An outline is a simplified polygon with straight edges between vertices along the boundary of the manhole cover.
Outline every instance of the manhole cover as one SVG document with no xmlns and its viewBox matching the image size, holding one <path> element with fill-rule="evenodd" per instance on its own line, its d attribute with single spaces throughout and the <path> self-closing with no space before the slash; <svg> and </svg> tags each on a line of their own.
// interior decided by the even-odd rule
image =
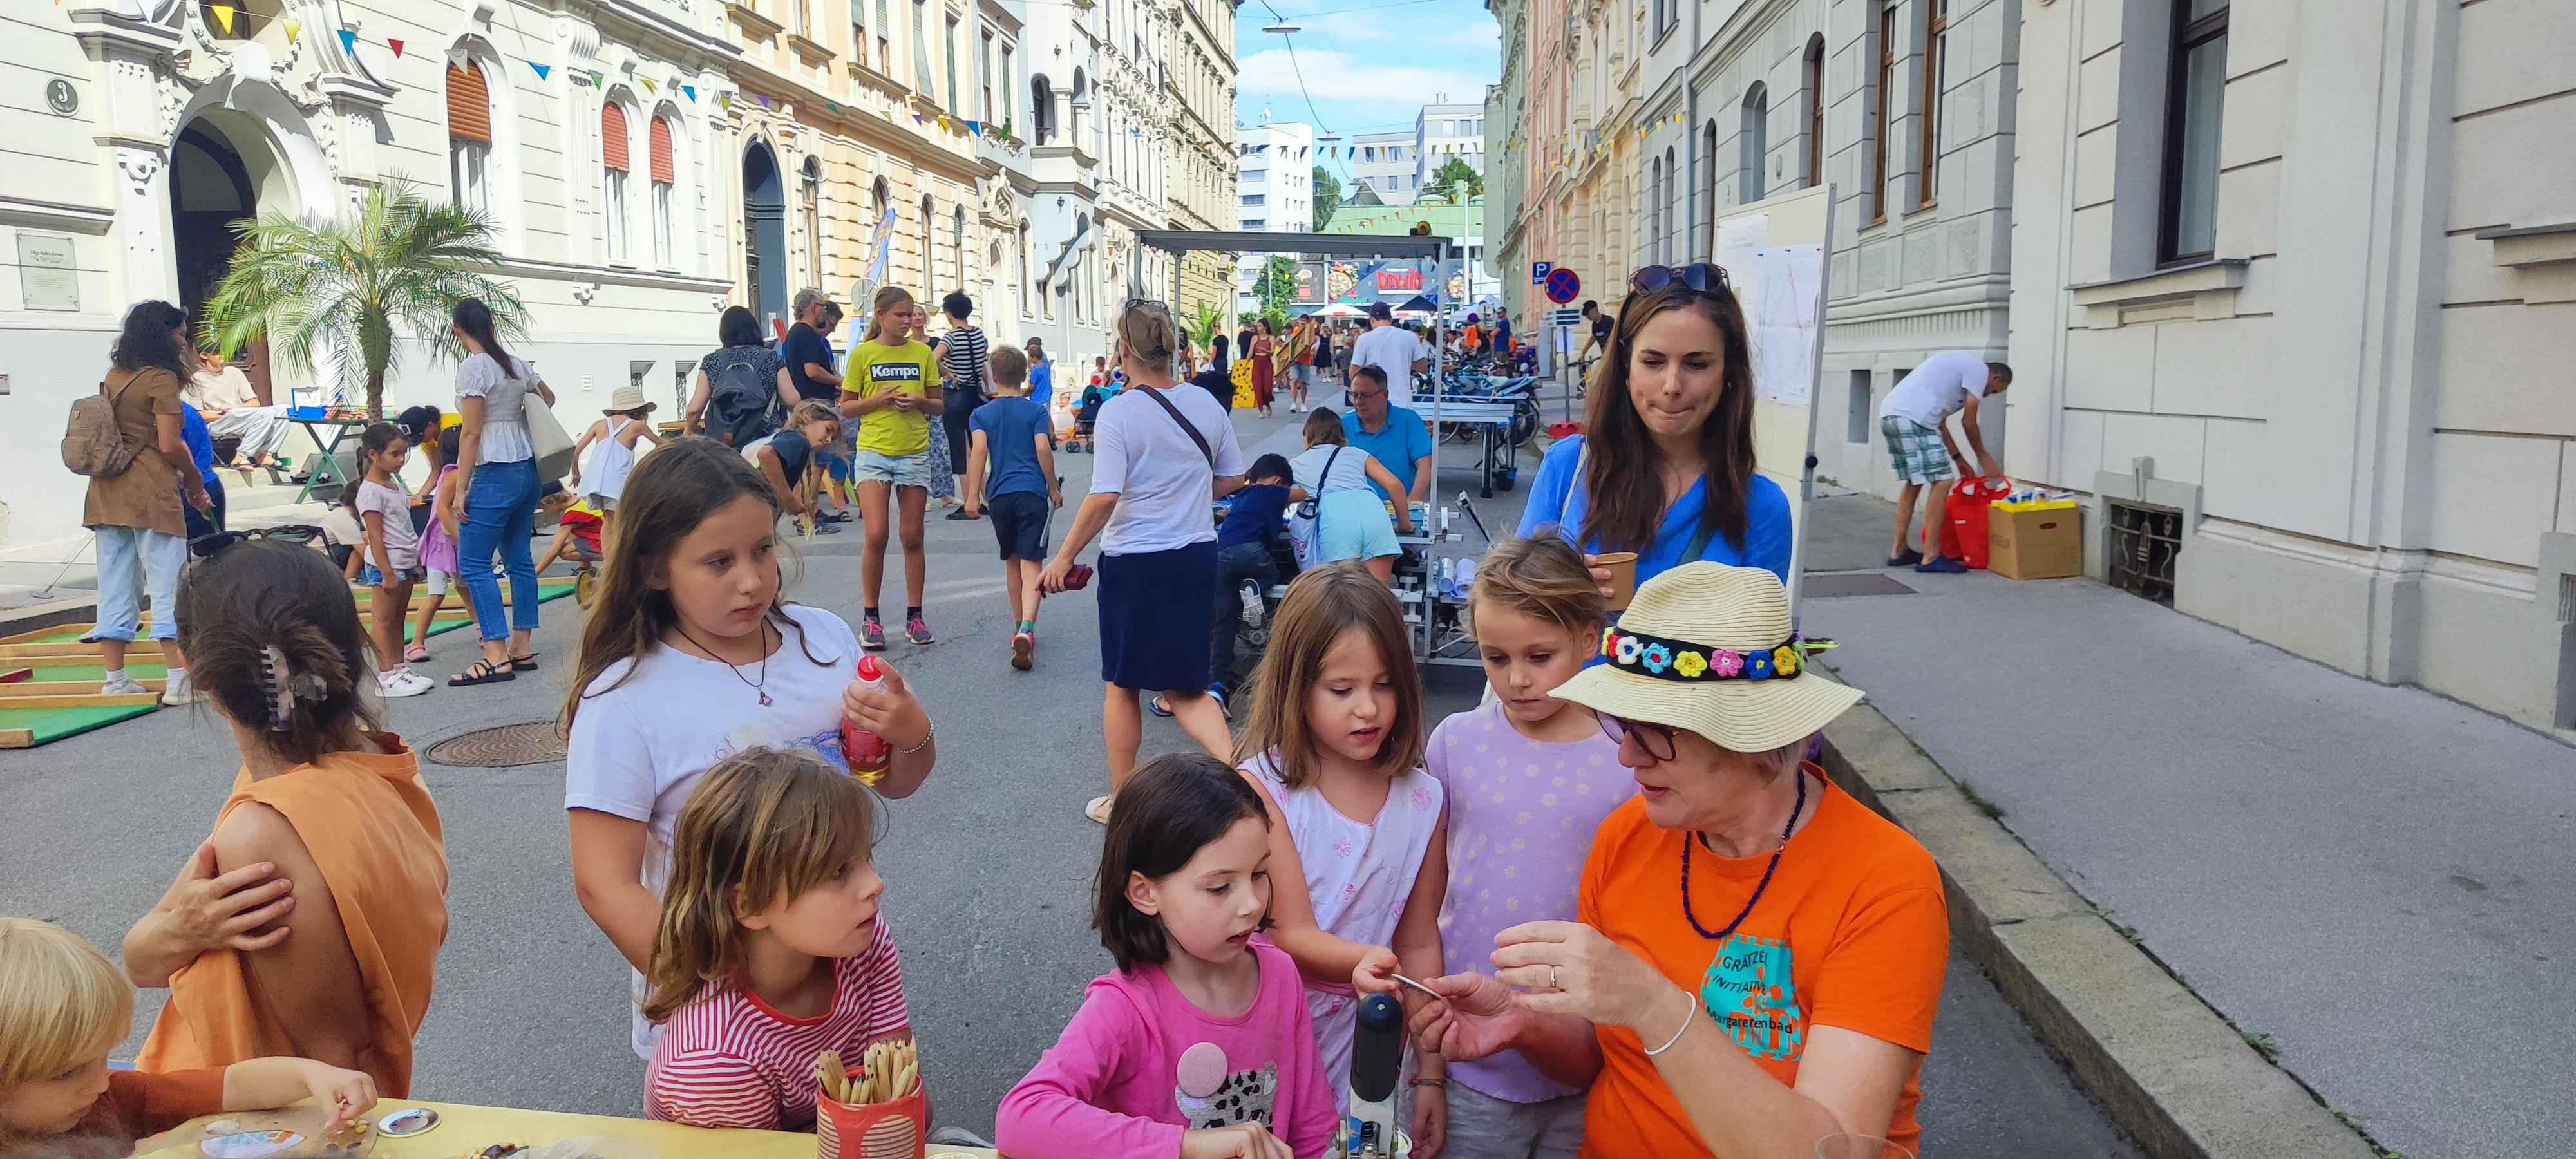
<svg viewBox="0 0 2576 1159">
<path fill-rule="evenodd" d="M 1885 574 L 1867 572 L 1857 573 L 1810 574 L 1803 579 L 1802 595 L 1821 598 L 1878 595 L 1915 594 L 1915 589 Z"/>
<path fill-rule="evenodd" d="M 564 760 L 566 753 L 565 744 L 552 720 L 485 729 L 460 735 L 438 743 L 429 750 L 429 760 L 443 765 L 469 767 L 507 767 Z"/>
</svg>

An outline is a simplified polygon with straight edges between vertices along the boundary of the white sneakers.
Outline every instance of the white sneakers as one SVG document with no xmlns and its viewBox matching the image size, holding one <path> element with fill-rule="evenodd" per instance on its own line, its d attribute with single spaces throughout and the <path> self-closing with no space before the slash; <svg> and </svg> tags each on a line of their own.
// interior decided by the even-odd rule
<svg viewBox="0 0 2576 1159">
<path fill-rule="evenodd" d="M 1257 580 L 1246 579 L 1242 584 L 1239 592 L 1242 603 L 1243 623 L 1248 627 L 1258 627 L 1262 624 L 1265 611 L 1261 588 Z"/>
<path fill-rule="evenodd" d="M 106 674 L 102 682 L 101 695 L 132 695 L 149 693 L 148 688 L 128 675 L 122 670 Z"/>
<path fill-rule="evenodd" d="M 177 707 L 206 701 L 207 697 L 203 691 L 194 686 L 185 669 L 171 670 L 159 703 L 164 706 Z"/>
<path fill-rule="evenodd" d="M 406 667 L 397 667 L 391 670 L 380 673 L 378 678 L 380 693 L 387 698 L 409 697 L 423 694 L 435 686 L 435 681 L 412 672 Z"/>
</svg>

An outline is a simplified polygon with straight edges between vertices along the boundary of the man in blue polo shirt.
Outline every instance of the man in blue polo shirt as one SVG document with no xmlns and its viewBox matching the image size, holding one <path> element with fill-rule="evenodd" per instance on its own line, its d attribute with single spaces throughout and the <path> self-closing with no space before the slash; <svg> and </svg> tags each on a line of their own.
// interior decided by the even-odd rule
<svg viewBox="0 0 2576 1159">
<path fill-rule="evenodd" d="M 1386 374 L 1380 367 L 1354 362 L 1351 371 L 1351 386 L 1347 394 L 1352 409 L 1341 417 L 1348 445 L 1367 452 L 1408 488 L 1410 502 L 1426 502 L 1433 484 L 1434 443 L 1427 425 L 1413 409 L 1390 404 Z M 1373 483 L 1382 498 L 1391 498 Z"/>
</svg>

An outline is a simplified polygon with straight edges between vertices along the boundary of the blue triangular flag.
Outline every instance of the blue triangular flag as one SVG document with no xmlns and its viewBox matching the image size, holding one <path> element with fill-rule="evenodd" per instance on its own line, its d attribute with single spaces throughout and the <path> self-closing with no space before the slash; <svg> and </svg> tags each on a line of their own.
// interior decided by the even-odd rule
<svg viewBox="0 0 2576 1159">
<path fill-rule="evenodd" d="M 532 61 L 528 63 L 541 81 L 547 80 L 550 72 L 550 66 Z"/>
<path fill-rule="evenodd" d="M 338 31 L 338 37 L 346 53 L 354 54 L 357 35 L 354 30 L 342 29 Z"/>
<path fill-rule="evenodd" d="M 980 137 L 982 130 L 982 126 L 980 122 L 968 119 L 965 123 L 970 133 Z"/>
<path fill-rule="evenodd" d="M 683 85 L 679 87 L 693 104 L 697 99 L 697 95 L 694 86 L 688 85 Z"/>
</svg>

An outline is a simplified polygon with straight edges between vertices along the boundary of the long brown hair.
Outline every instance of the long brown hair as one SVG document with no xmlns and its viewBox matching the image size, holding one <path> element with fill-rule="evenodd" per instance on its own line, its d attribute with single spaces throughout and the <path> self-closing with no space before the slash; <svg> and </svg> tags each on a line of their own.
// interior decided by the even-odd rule
<svg viewBox="0 0 2576 1159">
<path fill-rule="evenodd" d="M 1393 778 L 1420 765 L 1426 750 L 1421 683 L 1399 605 L 1389 590 L 1357 561 L 1342 561 L 1307 571 L 1292 582 L 1273 623 L 1270 640 L 1250 687 L 1253 703 L 1250 720 L 1234 754 L 1238 765 L 1273 748 L 1279 749 L 1282 778 L 1292 791 L 1313 784 L 1321 773 L 1320 757 L 1305 720 L 1307 695 L 1318 680 L 1327 654 L 1346 631 L 1358 629 L 1373 641 L 1393 683 L 1397 704 L 1373 768 Z"/>
<path fill-rule="evenodd" d="M 584 627 L 576 670 L 560 718 L 567 736 L 583 700 L 615 690 L 632 675 L 632 668 L 595 694 L 587 690 L 606 670 L 621 661 L 640 660 L 662 644 L 663 637 L 679 620 L 668 591 L 651 583 L 684 538 L 715 513 L 744 495 L 758 496 L 776 516 L 779 501 L 764 476 L 735 450 L 705 436 L 679 437 L 636 463 L 617 502 L 618 532 L 602 573 L 599 591 Z M 765 618 L 784 636 L 795 631 L 809 661 L 826 664 L 785 611 L 787 544 L 779 543 L 781 582 Z"/>
<path fill-rule="evenodd" d="M 740 975 L 748 962 L 740 915 L 760 913 L 833 879 L 871 857 L 876 832 L 874 796 L 862 783 L 806 752 L 753 747 L 720 762 L 700 779 L 680 813 L 671 848 L 672 865 L 648 973 L 652 991 L 642 1010 L 652 1022 L 664 1022 L 710 982 L 724 983 Z"/>
<path fill-rule="evenodd" d="M 862 337 L 861 342 L 876 340 L 882 330 L 884 315 L 887 311 L 898 306 L 912 304 L 915 300 L 907 290 L 894 286 L 884 286 L 879 289 L 874 297 L 868 325 Z"/>
<path fill-rule="evenodd" d="M 1587 402 L 1584 427 L 1588 461 L 1583 479 L 1589 503 L 1582 525 L 1583 537 L 1606 550 L 1639 551 L 1654 541 L 1666 509 L 1662 480 L 1651 467 L 1661 457 L 1629 393 L 1629 365 L 1638 333 L 1656 316 L 1671 309 L 1693 309 L 1714 324 L 1720 333 L 1723 368 L 1719 399 L 1699 432 L 1705 492 L 1701 523 L 1740 548 L 1748 528 L 1747 506 L 1755 467 L 1753 436 L 1754 393 L 1746 323 L 1734 295 L 1696 292 L 1677 282 L 1659 292 L 1631 296 L 1625 305 Z"/>
<path fill-rule="evenodd" d="M 358 746 L 360 734 L 378 731 L 377 707 L 360 693 L 370 676 L 366 634 L 344 579 L 324 555 L 300 545 L 268 540 L 237 543 L 191 566 L 178 588 L 172 611 L 192 679 L 227 719 L 237 722 L 280 759 L 299 765 Z"/>
</svg>

